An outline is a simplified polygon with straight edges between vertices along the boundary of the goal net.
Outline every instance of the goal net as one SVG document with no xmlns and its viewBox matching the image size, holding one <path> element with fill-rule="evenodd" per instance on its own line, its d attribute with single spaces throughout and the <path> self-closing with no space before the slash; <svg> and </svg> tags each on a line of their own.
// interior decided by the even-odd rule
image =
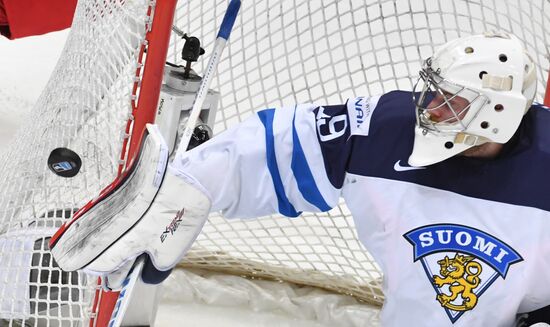
<svg viewBox="0 0 550 327">
<path fill-rule="evenodd" d="M 85 326 L 93 316 L 96 280 L 81 273 L 67 273 L 59 270 L 48 252 L 48 241 L 55 229 L 117 176 L 123 142 L 128 136 L 127 121 L 138 100 L 151 95 L 140 93 L 150 40 L 147 36 L 161 0 L 88 0 L 79 2 L 70 34 L 56 69 L 29 117 L 0 161 L 0 326 Z M 380 94 L 394 89 L 411 90 L 422 62 L 437 46 L 457 37 L 493 30 L 512 32 L 520 38 L 536 62 L 539 87 L 536 100 L 542 102 L 549 68 L 548 55 L 550 38 L 550 4 L 545 0 L 454 0 L 363 0 L 357 1 L 245 0 L 211 88 L 221 93 L 214 131 L 215 135 L 251 115 L 256 110 L 299 103 L 338 104 L 353 96 Z M 352 219 L 346 206 L 342 204 L 325 214 L 306 214 L 294 219 L 276 216 L 250 220 L 226 220 L 213 213 L 191 251 L 178 267 L 192 267 L 258 278 L 264 278 L 314 286 L 355 297 L 367 303 L 380 306 L 383 301 L 381 271 L 368 252 L 357 239 Z M 188 0 L 178 3 L 173 24 L 181 30 L 202 40 L 206 53 L 193 69 L 202 74 L 227 5 L 227 0 Z M 83 164 L 80 174 L 72 178 L 61 178 L 50 172 L 46 164 L 49 153 L 56 147 L 67 147 L 80 154 Z M 168 61 L 179 65 L 182 40 L 174 33 L 169 46 Z"/>
</svg>

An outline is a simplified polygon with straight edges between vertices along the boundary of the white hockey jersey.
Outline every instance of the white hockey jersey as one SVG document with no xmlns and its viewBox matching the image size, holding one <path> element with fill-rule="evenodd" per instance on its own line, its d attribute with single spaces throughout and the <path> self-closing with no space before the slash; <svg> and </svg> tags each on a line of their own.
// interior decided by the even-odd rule
<svg viewBox="0 0 550 327">
<path fill-rule="evenodd" d="M 264 110 L 237 126 L 221 134 L 201 147 L 177 157 L 171 168 L 173 172 L 195 179 L 211 196 L 214 210 L 222 210 L 227 217 L 254 217 L 277 213 L 292 217 L 303 211 L 326 211 L 337 205 L 339 197 L 343 197 L 353 215 L 359 238 L 381 266 L 385 276 L 384 289 L 386 297 L 381 319 L 385 326 L 512 326 L 517 312 L 528 312 L 550 304 L 550 142 L 550 110 L 540 105 L 534 105 L 525 117 L 518 132 L 495 160 L 484 160 L 459 156 L 425 168 L 410 167 L 407 163 L 413 144 L 415 118 L 411 92 L 394 91 L 378 97 L 360 97 L 348 100 L 346 104 L 333 106 L 300 105 L 288 108 Z"/>
</svg>

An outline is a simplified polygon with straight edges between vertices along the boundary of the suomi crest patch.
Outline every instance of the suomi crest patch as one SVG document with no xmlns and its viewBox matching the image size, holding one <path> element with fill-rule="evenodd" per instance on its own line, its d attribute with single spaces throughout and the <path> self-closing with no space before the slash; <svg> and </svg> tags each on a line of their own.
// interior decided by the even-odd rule
<svg viewBox="0 0 550 327">
<path fill-rule="evenodd" d="M 420 227 L 410 231 L 403 235 L 407 241 L 413 245 L 415 262 L 420 260 L 426 274 L 436 293 L 436 300 L 446 312 L 452 323 L 456 322 L 465 312 L 475 309 L 480 300 L 481 295 L 488 289 L 499 276 L 505 279 L 510 265 L 524 260 L 515 250 L 505 243 L 485 232 L 466 226 L 454 224 L 435 224 Z"/>
</svg>

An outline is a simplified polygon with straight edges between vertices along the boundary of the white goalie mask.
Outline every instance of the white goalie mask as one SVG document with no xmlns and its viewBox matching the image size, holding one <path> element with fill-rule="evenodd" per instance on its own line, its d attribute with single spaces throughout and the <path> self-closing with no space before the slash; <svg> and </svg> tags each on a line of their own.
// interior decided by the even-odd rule
<svg viewBox="0 0 550 327">
<path fill-rule="evenodd" d="M 408 163 L 413 166 L 426 166 L 442 161 L 475 146 L 488 142 L 505 143 L 511 138 L 517 129 L 523 116 L 529 108 L 534 98 L 536 90 L 536 75 L 534 62 L 524 50 L 522 44 L 515 36 L 503 33 L 488 33 L 462 38 L 446 43 L 424 62 L 419 79 L 415 86 L 413 95 L 416 108 L 416 119 L 414 146 Z"/>
</svg>

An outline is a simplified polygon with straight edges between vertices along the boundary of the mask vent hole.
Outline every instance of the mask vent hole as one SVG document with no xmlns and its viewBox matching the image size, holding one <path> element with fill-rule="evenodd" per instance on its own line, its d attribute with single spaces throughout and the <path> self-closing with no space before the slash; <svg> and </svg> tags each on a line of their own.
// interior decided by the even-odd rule
<svg viewBox="0 0 550 327">
<path fill-rule="evenodd" d="M 489 127 L 489 123 L 487 121 L 483 121 L 481 124 L 481 128 L 485 129 Z"/>
<path fill-rule="evenodd" d="M 466 47 L 464 51 L 466 52 L 464 53 L 470 54 L 474 52 L 474 49 L 471 47 Z"/>
<path fill-rule="evenodd" d="M 499 56 L 499 60 L 502 62 L 506 62 L 507 60 L 507 56 L 504 54 L 500 54 Z"/>
<path fill-rule="evenodd" d="M 445 146 L 445 148 L 449 149 L 453 148 L 454 145 L 453 142 L 449 142 L 451 141 L 447 142 L 446 142 L 444 146 Z"/>
<path fill-rule="evenodd" d="M 503 105 L 501 104 L 496 104 L 494 107 L 495 111 L 500 112 L 504 109 Z"/>
<path fill-rule="evenodd" d="M 482 79 L 485 74 L 487 74 L 487 72 L 485 71 L 481 71 L 479 74 L 479 78 Z"/>
</svg>

